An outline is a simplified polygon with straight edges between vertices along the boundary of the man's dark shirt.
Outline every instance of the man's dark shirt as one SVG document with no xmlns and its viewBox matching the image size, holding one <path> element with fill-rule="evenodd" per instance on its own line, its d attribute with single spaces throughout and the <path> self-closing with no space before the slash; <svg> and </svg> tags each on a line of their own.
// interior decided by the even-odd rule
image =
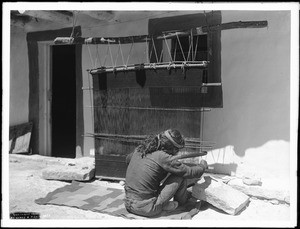
<svg viewBox="0 0 300 229">
<path fill-rule="evenodd" d="M 136 151 L 128 155 L 126 159 L 128 166 L 126 174 L 126 189 L 139 194 L 150 194 L 155 195 L 159 187 L 162 180 L 166 177 L 168 173 L 171 173 L 184 178 L 200 178 L 204 171 L 204 165 L 189 166 L 184 164 L 177 160 L 172 160 L 173 156 L 163 151 L 156 151 L 143 157 L 138 151 Z"/>
</svg>

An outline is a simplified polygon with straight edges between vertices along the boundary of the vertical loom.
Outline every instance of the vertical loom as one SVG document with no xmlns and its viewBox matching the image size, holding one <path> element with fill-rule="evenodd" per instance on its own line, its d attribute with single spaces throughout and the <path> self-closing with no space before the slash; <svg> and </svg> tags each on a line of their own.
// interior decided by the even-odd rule
<svg viewBox="0 0 300 229">
<path fill-rule="evenodd" d="M 196 60 L 197 47 L 192 47 L 192 41 L 188 53 L 184 53 L 180 42 L 179 35 L 193 37 L 191 33 L 185 34 L 176 32 L 172 34 L 165 34 L 160 37 L 143 37 L 146 43 L 146 62 L 141 64 L 131 64 L 125 63 L 121 46 L 121 42 L 126 43 L 126 38 L 107 38 L 107 53 L 111 54 L 111 43 L 115 41 L 119 47 L 117 57 L 121 53 L 123 65 L 105 66 L 89 70 L 93 83 L 93 103 L 94 133 L 88 133 L 95 138 L 96 177 L 115 179 L 123 179 L 126 174 L 125 158 L 149 134 L 156 134 L 170 128 L 177 129 L 185 136 L 187 144 L 185 150 L 187 152 L 195 152 L 211 148 L 213 143 L 202 141 L 202 130 L 201 125 L 203 112 L 211 110 L 204 107 L 204 96 L 209 86 L 220 86 L 219 82 L 207 83 L 207 68 L 209 63 L 206 58 Z M 172 56 L 167 45 L 167 50 L 171 58 L 171 62 L 162 62 L 162 53 L 159 60 L 154 41 L 160 39 L 167 44 L 167 39 L 176 39 L 183 61 L 175 60 L 176 48 Z M 156 58 L 156 63 L 148 63 L 153 54 Z M 111 64 L 116 63 L 118 57 L 114 59 L 111 55 Z M 137 37 L 131 37 L 131 40 L 139 41 Z M 127 62 L 130 55 L 128 53 Z"/>
</svg>

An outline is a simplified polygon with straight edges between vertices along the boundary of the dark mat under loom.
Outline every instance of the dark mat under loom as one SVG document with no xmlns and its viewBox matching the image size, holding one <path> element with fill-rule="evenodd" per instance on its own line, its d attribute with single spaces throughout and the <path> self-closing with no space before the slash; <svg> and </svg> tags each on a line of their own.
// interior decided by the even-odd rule
<svg viewBox="0 0 300 229">
<path fill-rule="evenodd" d="M 186 208 L 180 207 L 174 211 L 170 212 L 162 212 L 159 216 L 150 218 L 143 217 L 132 214 L 127 211 L 124 205 L 124 200 L 125 194 L 123 189 L 117 189 L 89 183 L 73 181 L 72 183 L 65 186 L 57 189 L 49 193 L 43 198 L 36 199 L 35 203 L 43 205 L 47 204 L 74 207 L 85 210 L 88 210 L 96 212 L 104 213 L 129 219 L 190 219 L 200 209 L 195 206 L 189 208 L 190 212 Z"/>
</svg>

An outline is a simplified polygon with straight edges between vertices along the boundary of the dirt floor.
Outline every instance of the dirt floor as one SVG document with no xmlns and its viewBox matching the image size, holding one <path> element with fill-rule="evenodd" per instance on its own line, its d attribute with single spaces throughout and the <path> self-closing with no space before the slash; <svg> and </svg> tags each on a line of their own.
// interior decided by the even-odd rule
<svg viewBox="0 0 300 229">
<path fill-rule="evenodd" d="M 44 180 L 41 176 L 41 170 L 47 166 L 51 166 L 51 163 L 45 161 L 27 160 L 21 159 L 23 158 L 10 157 L 9 170 L 9 209 L 10 213 L 15 212 L 38 212 L 41 219 L 86 219 L 125 220 L 122 218 L 89 211 L 81 210 L 76 208 L 50 205 L 39 205 L 34 202 L 35 199 L 46 196 L 50 192 L 67 184 L 68 182 Z M 200 222 L 204 220 L 219 220 L 242 221 L 251 219 L 257 222 L 263 221 L 278 222 L 282 222 L 289 221 L 290 215 L 290 208 L 288 204 L 272 204 L 271 202 L 252 198 L 249 204 L 239 215 L 232 216 L 218 210 L 206 203 L 204 203 L 202 209 L 193 219 Z M 98 184 L 96 183 L 122 187 L 118 182 L 113 182 L 94 180 L 93 183 Z"/>
</svg>

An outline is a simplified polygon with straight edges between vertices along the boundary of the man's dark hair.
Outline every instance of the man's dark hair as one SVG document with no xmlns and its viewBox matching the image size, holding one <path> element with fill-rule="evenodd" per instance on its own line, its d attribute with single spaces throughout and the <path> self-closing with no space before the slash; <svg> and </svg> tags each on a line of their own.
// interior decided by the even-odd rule
<svg viewBox="0 0 300 229">
<path fill-rule="evenodd" d="M 184 139 L 181 134 L 178 130 L 169 129 L 157 135 L 150 135 L 146 138 L 142 144 L 138 146 L 136 150 L 142 154 L 142 158 L 148 154 L 152 154 L 150 153 L 160 150 L 168 152 L 173 150 L 174 148 L 178 150 L 180 145 L 180 149 L 184 147 L 185 143 Z M 172 139 L 170 140 L 166 135 L 166 131 L 167 131 L 169 135 Z M 173 145 L 175 144 L 178 146 Z"/>
</svg>

